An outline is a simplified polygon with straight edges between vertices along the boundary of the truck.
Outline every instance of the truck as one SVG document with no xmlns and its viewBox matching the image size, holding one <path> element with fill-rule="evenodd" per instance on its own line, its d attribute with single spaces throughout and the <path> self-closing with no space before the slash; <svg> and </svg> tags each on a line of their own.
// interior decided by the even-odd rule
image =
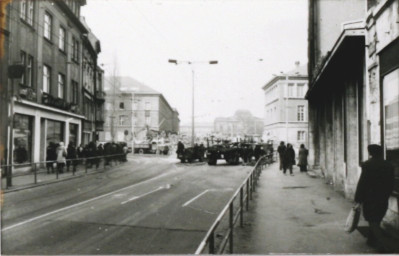
<svg viewBox="0 0 399 256">
<path fill-rule="evenodd" d="M 240 163 L 241 149 L 238 143 L 230 143 L 226 141 L 225 142 L 212 145 L 207 148 L 207 153 L 208 165 L 215 165 L 217 164 L 217 160 L 221 159 L 225 159 L 228 164 L 230 164 L 235 165 Z"/>
<path fill-rule="evenodd" d="M 193 147 L 188 147 L 183 150 L 183 152 L 179 152 L 177 157 L 180 159 L 181 163 L 185 163 L 186 161 L 189 163 L 191 163 L 197 160 L 201 162 L 203 162 L 205 157 L 205 147 L 195 146 Z"/>
</svg>

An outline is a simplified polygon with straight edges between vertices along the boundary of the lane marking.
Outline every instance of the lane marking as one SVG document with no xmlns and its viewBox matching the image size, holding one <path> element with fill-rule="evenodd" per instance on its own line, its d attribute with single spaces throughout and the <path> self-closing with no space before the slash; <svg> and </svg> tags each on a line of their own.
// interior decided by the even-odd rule
<svg viewBox="0 0 399 256">
<path fill-rule="evenodd" d="M 164 176 L 170 175 L 170 173 L 166 173 L 161 175 L 132 185 L 107 193 L 103 195 L 86 200 L 79 203 L 78 203 L 65 207 L 59 209 L 42 215 L 37 216 L 13 225 L 1 229 L 1 231 L 6 231 L 37 220 L 69 209 L 97 200 L 102 198 L 119 192 L 128 189 L 132 188 L 139 185 L 144 184 L 149 182 L 163 177 Z"/>
<path fill-rule="evenodd" d="M 167 187 L 162 186 L 158 187 L 158 188 L 154 190 L 143 194 L 138 196 L 135 196 L 125 201 L 121 202 L 122 205 L 127 203 L 138 199 L 146 196 L 156 192 L 163 189 L 167 189 L 165 188 Z"/>
<path fill-rule="evenodd" d="M 208 189 L 204 191 L 195 197 L 183 204 L 182 207 L 185 207 L 200 197 L 209 191 L 209 189 Z"/>
</svg>

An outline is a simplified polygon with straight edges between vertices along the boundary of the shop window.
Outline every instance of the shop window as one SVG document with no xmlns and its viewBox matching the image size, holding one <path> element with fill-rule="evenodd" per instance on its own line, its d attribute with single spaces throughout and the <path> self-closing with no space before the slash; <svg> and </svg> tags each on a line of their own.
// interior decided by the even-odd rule
<svg viewBox="0 0 399 256">
<path fill-rule="evenodd" d="M 78 142 L 77 140 L 78 136 L 77 137 L 78 133 L 78 125 L 76 124 L 69 124 L 69 143 L 71 143 L 72 142 L 76 147 Z"/>
<path fill-rule="evenodd" d="M 399 175 L 399 69 L 396 69 L 383 77 L 383 99 L 384 121 L 384 139 L 386 154 L 386 159 L 394 165 L 395 169 L 395 175 L 398 182 Z M 395 191 L 399 192 L 399 182 L 396 183 Z"/>
<path fill-rule="evenodd" d="M 64 126 L 62 122 L 57 121 L 47 120 L 47 136 L 46 141 L 48 146 L 51 143 L 57 144 L 62 141 L 64 141 Z"/>
<path fill-rule="evenodd" d="M 31 162 L 32 148 L 33 121 L 33 117 L 27 116 L 28 115 L 14 114 L 14 123 L 13 136 L 14 140 L 13 147 L 13 162 L 16 164 L 28 163 Z"/>
</svg>

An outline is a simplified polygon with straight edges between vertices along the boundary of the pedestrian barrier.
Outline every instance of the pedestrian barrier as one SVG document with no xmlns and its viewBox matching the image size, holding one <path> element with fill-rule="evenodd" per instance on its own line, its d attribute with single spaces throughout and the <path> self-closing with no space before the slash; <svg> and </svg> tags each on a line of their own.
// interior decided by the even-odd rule
<svg viewBox="0 0 399 256">
<path fill-rule="evenodd" d="M 92 157 L 70 159 L 66 159 L 65 168 L 61 173 L 59 168 L 57 168 L 57 161 L 42 161 L 29 163 L 5 165 L 1 165 L 0 167 L 2 179 L 5 178 L 6 180 L 6 189 L 10 188 L 13 184 L 13 180 L 18 178 L 21 180 L 29 176 L 33 176 L 31 182 L 29 182 L 29 178 L 23 180 L 21 185 L 38 184 L 38 176 L 44 174 L 49 174 L 41 177 L 46 181 L 54 179 L 51 175 L 54 174 L 55 176 L 55 180 L 58 180 L 60 175 L 65 173 L 69 173 L 69 168 L 72 168 L 72 175 L 73 177 L 78 170 L 88 173 L 88 169 L 90 169 L 94 166 L 97 171 L 100 167 L 102 161 L 102 167 L 105 171 L 107 165 L 112 166 L 116 165 L 122 162 L 126 161 L 126 154 L 115 154 L 111 155 L 107 155 Z M 28 170 L 23 172 L 17 173 L 13 171 L 24 168 Z"/>
<path fill-rule="evenodd" d="M 195 252 L 196 255 L 203 253 L 208 244 L 208 250 L 207 254 L 219 254 L 223 253 L 227 244 L 229 244 L 229 252 L 233 254 L 234 236 L 233 238 L 234 226 L 238 219 L 240 220 L 240 226 L 243 227 L 244 223 L 244 201 L 246 211 L 249 211 L 249 200 L 252 200 L 253 196 L 253 192 L 255 192 L 255 188 L 262 170 L 269 162 L 270 157 L 266 156 L 262 156 L 256 163 L 253 169 L 230 199 L 227 204 L 211 226 Z M 217 247 L 215 240 L 216 230 L 221 223 L 227 212 L 228 214 L 228 229 Z M 234 202 L 236 198 L 239 198 L 239 203 L 238 208 L 234 209 Z"/>
</svg>

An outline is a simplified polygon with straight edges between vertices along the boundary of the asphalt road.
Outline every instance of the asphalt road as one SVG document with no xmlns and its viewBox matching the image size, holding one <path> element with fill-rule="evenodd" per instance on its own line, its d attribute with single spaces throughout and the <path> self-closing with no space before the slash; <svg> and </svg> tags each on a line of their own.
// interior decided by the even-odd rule
<svg viewBox="0 0 399 256">
<path fill-rule="evenodd" d="M 252 168 L 243 166 L 228 166 L 221 162 L 217 166 L 195 163 L 190 165 L 177 163 L 174 158 L 163 158 L 135 156 L 126 163 L 107 171 L 63 182 L 5 194 L 2 210 L 2 225 L 1 240 L 2 254 L 33 254 L 37 255 L 64 254 L 193 254 L 209 228 L 234 192 Z"/>
</svg>

